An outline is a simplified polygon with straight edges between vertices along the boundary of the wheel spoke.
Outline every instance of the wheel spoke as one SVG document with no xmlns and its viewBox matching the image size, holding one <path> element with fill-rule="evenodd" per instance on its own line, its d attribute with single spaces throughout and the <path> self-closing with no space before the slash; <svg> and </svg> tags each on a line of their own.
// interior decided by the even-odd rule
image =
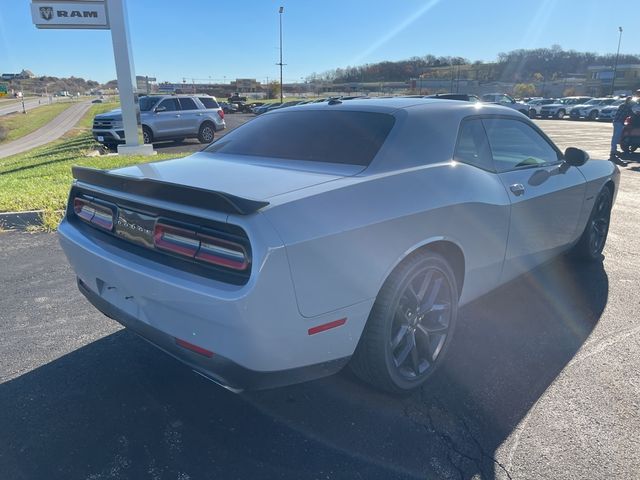
<svg viewBox="0 0 640 480">
<path fill-rule="evenodd" d="M 424 345 L 427 354 L 426 357 L 428 361 L 433 361 L 433 349 L 431 343 L 432 338 L 430 330 L 425 329 L 423 325 L 419 325 L 416 331 L 422 333 L 422 342 L 420 342 Z"/>
<path fill-rule="evenodd" d="M 416 375 L 419 375 L 420 371 L 420 363 L 419 354 L 417 346 L 411 350 L 411 353 L 412 365 Z"/>
<path fill-rule="evenodd" d="M 430 311 L 432 308 L 440 291 L 444 279 L 440 277 L 434 282 L 432 287 L 429 293 L 427 300 L 423 302 L 420 306 L 420 311 Z"/>
<path fill-rule="evenodd" d="M 397 357 L 394 358 L 394 362 L 397 368 L 404 363 L 411 352 L 415 347 L 415 336 L 411 333 L 407 335 L 407 340 L 405 343 L 405 345 Z"/>
<path fill-rule="evenodd" d="M 391 346 L 392 350 L 395 350 L 405 338 L 410 328 L 406 325 L 401 325 L 397 333 L 391 342 Z"/>
<path fill-rule="evenodd" d="M 425 275 L 424 279 L 421 285 L 420 289 L 417 294 L 417 298 L 418 302 L 421 302 L 424 298 L 426 294 L 428 288 L 431 282 L 434 272 L 433 270 L 429 270 Z"/>
</svg>

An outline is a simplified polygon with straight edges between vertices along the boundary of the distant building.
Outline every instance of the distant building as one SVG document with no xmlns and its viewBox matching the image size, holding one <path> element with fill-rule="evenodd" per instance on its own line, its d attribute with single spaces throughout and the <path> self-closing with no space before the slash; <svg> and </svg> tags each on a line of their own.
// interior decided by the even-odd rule
<svg viewBox="0 0 640 480">
<path fill-rule="evenodd" d="M 640 87 L 640 64 L 624 64 L 617 66 L 615 76 L 615 84 L 614 81 L 614 70 L 613 66 L 592 66 L 588 67 L 586 83 L 587 93 L 594 96 L 608 95 L 611 94 L 613 89 L 614 93 L 619 92 L 633 92 Z"/>
<path fill-rule="evenodd" d="M 29 70 L 27 69 L 23 69 L 19 75 L 21 79 L 30 79 L 35 78 L 35 74 Z"/>
<path fill-rule="evenodd" d="M 252 93 L 261 90 L 260 84 L 254 79 L 242 79 L 238 78 L 234 82 L 230 82 L 230 86 L 234 91 L 242 93 Z"/>
</svg>

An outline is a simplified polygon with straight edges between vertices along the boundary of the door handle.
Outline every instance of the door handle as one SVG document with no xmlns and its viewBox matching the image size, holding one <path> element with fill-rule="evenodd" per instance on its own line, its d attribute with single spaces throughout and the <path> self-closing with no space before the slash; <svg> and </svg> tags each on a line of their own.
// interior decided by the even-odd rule
<svg viewBox="0 0 640 480">
<path fill-rule="evenodd" d="M 519 183 L 515 183 L 517 184 L 513 184 L 509 187 L 511 191 L 515 196 L 519 196 L 524 194 L 525 193 L 525 189 L 523 185 Z"/>
<path fill-rule="evenodd" d="M 178 118 L 182 116 L 180 114 L 176 114 L 175 117 L 179 117 Z"/>
<path fill-rule="evenodd" d="M 197 113 L 197 116 L 202 116 L 205 114 L 201 113 Z"/>
</svg>

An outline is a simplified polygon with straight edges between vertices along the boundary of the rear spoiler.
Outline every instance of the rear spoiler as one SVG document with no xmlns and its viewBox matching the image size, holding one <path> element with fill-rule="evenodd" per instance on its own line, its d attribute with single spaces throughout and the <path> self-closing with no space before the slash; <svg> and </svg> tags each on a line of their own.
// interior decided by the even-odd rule
<svg viewBox="0 0 640 480">
<path fill-rule="evenodd" d="M 78 181 L 91 185 L 138 195 L 152 199 L 172 202 L 182 205 L 210 209 L 232 214 L 247 215 L 254 213 L 268 205 L 270 202 L 248 199 L 221 192 L 208 190 L 196 187 L 186 186 L 153 179 L 133 177 L 115 174 L 105 170 L 76 166 L 72 166 L 73 177 Z"/>
</svg>

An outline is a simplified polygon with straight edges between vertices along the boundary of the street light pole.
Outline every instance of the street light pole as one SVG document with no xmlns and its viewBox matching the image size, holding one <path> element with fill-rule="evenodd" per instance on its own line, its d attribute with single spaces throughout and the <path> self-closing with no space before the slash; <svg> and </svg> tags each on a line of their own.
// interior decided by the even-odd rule
<svg viewBox="0 0 640 480">
<path fill-rule="evenodd" d="M 614 93 L 614 89 L 616 76 L 618 60 L 621 42 L 621 38 L 623 30 L 622 27 L 619 27 L 619 39 L 617 51 L 614 64 L 613 75 L 612 83 L 611 88 L 611 95 L 615 94 Z"/>
<path fill-rule="evenodd" d="M 280 30 L 279 28 L 280 36 L 280 61 L 278 65 L 280 66 L 280 102 L 283 103 L 283 61 L 282 38 L 282 15 L 284 11 L 284 7 L 280 5 L 279 12 L 279 24 Z"/>
</svg>

